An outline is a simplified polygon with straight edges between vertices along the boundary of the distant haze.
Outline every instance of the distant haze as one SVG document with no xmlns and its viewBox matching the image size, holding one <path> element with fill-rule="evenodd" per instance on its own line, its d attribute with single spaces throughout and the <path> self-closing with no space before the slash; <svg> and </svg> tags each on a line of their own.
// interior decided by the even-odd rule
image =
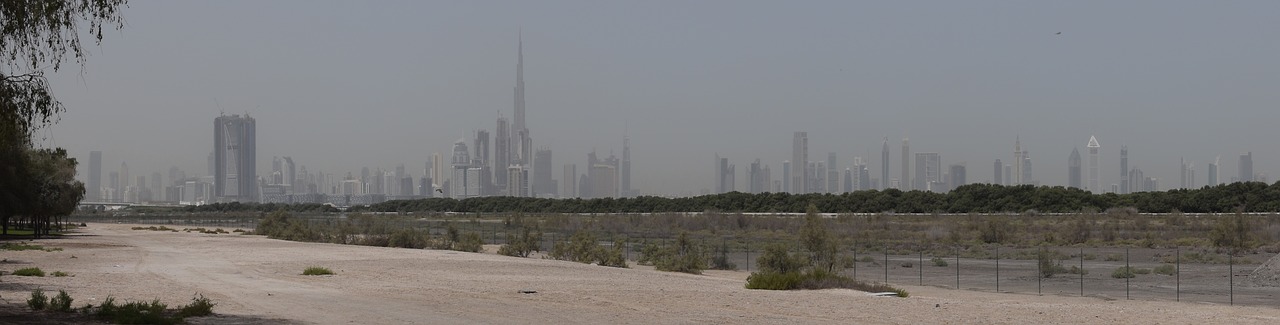
<svg viewBox="0 0 1280 325">
<path fill-rule="evenodd" d="M 93 47 L 85 69 L 70 66 L 52 77 L 55 94 L 69 107 L 57 125 L 41 133 L 43 145 L 68 148 L 87 167 L 90 150 L 103 150 L 104 175 L 127 161 L 132 175 L 148 175 L 177 166 L 191 176 L 207 174 L 206 159 L 213 146 L 213 119 L 223 112 L 256 117 L 259 176 L 270 172 L 272 156 L 289 156 L 312 172 L 358 175 L 362 167 L 390 169 L 401 163 L 417 178 L 434 151 L 449 159 L 453 142 L 483 128 L 493 133 L 498 113 L 511 118 L 518 35 L 523 34 L 528 123 L 535 147 L 552 148 L 556 180 L 564 163 L 576 163 L 584 174 L 587 151 L 621 156 L 624 133 L 632 138 L 633 186 L 643 194 L 685 195 L 712 188 L 712 156 L 717 153 L 737 165 L 737 190 L 746 190 L 746 166 L 759 157 L 780 181 L 783 160 L 790 160 L 793 131 L 808 131 L 811 161 L 825 161 L 828 152 L 838 152 L 841 171 L 860 155 L 878 179 L 882 138 L 889 137 L 891 175 L 899 176 L 900 140 L 909 136 L 913 152 L 939 152 L 943 164 L 967 163 L 969 183 L 990 181 L 994 159 L 1010 163 L 1016 136 L 1034 159 L 1034 178 L 1047 185 L 1067 185 L 1067 155 L 1095 134 L 1102 147 L 1101 183 L 1119 183 L 1119 147 L 1129 146 L 1129 165 L 1160 179 L 1163 190 L 1178 186 L 1179 157 L 1195 162 L 1197 185 L 1206 183 L 1206 166 L 1221 154 L 1223 183 L 1235 176 L 1238 154 L 1253 151 L 1255 172 L 1280 176 L 1280 127 L 1280 42 L 1279 1 L 1071 1 L 1067 2 L 979 1 L 880 2 L 845 1 L 759 2 L 735 1 L 137 1 L 124 11 L 127 27 L 106 33 L 102 47 Z"/>
</svg>

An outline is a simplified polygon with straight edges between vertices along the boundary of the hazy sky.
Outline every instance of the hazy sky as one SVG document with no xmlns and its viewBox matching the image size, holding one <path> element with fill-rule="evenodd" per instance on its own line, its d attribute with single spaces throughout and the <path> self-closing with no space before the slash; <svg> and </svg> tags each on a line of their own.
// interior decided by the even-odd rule
<svg viewBox="0 0 1280 325">
<path fill-rule="evenodd" d="M 104 151 L 104 176 L 126 160 L 133 176 L 178 166 L 191 175 L 204 175 L 213 137 L 212 120 L 220 113 L 249 113 L 257 119 L 259 171 L 270 172 L 271 156 L 289 156 L 309 170 L 340 174 L 403 164 L 417 177 L 431 153 L 440 151 L 448 161 L 452 143 L 478 129 L 493 130 L 498 113 L 511 117 L 518 33 L 523 32 L 528 123 L 536 147 L 552 147 L 557 180 L 563 163 L 577 163 L 582 173 L 589 149 L 620 154 L 624 129 L 632 138 L 634 187 L 645 193 L 688 194 L 712 187 L 712 157 L 716 152 L 736 163 L 741 191 L 750 160 L 761 158 L 781 180 L 781 161 L 790 159 L 792 132 L 809 132 L 811 160 L 825 160 L 828 152 L 838 152 L 841 170 L 861 155 L 878 178 L 880 144 L 887 135 L 891 144 L 891 175 L 898 175 L 900 139 L 910 137 L 912 152 L 940 152 L 944 164 L 967 163 L 970 183 L 990 180 L 993 160 L 1011 160 L 1015 135 L 1020 137 L 1033 158 L 1035 178 L 1049 185 L 1065 185 L 1067 155 L 1095 134 L 1103 147 L 1102 184 L 1119 183 L 1119 145 L 1129 145 L 1131 165 L 1161 180 L 1163 189 L 1177 186 L 1180 156 L 1196 163 L 1198 184 L 1204 184 L 1207 164 L 1221 154 L 1223 181 L 1235 175 L 1238 154 L 1253 150 L 1256 172 L 1277 172 L 1280 111 L 1280 24 L 1274 20 L 1280 1 L 898 1 L 882 2 L 836 1 L 135 1 L 124 11 L 127 27 L 107 35 L 83 69 L 72 66 L 51 77 L 56 94 L 68 107 L 59 124 L 44 132 L 44 145 L 66 147 L 86 165 L 89 150 Z"/>
</svg>

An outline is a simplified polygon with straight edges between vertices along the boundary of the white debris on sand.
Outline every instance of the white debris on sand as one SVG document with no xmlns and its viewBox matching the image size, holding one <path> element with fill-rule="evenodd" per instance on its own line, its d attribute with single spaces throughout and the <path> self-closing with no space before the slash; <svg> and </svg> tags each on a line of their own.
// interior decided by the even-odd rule
<svg viewBox="0 0 1280 325">
<path fill-rule="evenodd" d="M 1251 272 L 1246 280 L 1240 284 L 1244 286 L 1261 287 L 1280 287 L 1280 254 L 1277 254 Z"/>
</svg>

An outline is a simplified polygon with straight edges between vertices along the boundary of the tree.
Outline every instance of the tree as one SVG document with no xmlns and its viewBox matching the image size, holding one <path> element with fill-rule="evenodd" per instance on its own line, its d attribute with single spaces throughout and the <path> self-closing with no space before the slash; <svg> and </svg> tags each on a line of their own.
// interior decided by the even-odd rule
<svg viewBox="0 0 1280 325">
<path fill-rule="evenodd" d="M 57 176 L 34 174 L 27 169 L 40 167 L 30 163 L 31 136 L 35 131 L 56 121 L 57 115 L 66 109 L 54 96 L 45 77 L 46 68 L 56 72 L 68 58 L 83 66 L 86 58 L 85 47 L 81 40 L 82 27 L 86 26 L 96 45 L 101 43 L 104 28 L 123 28 L 123 20 L 118 10 L 126 6 L 126 0 L 10 0 L 0 2 L 0 70 L 0 219 L 6 233 L 11 216 L 40 214 L 61 210 L 41 205 L 36 199 L 50 194 L 52 183 L 41 183 Z M 57 186 L 73 186 L 68 183 Z M 36 153 L 43 156 L 51 153 Z"/>
</svg>

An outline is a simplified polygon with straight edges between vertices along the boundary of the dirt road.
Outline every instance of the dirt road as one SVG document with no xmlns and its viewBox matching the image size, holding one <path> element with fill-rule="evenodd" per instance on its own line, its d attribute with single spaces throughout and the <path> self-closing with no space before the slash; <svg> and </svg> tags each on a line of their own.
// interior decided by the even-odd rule
<svg viewBox="0 0 1280 325">
<path fill-rule="evenodd" d="M 452 323 L 846 323 L 875 324 L 930 323 L 1061 324 L 1094 323 L 1158 324 L 1247 323 L 1272 324 L 1280 322 L 1280 309 L 1172 302 L 1107 300 L 1092 298 L 978 292 L 907 286 L 911 298 L 876 298 L 851 290 L 794 291 L 789 292 L 744 290 L 745 272 L 712 271 L 705 275 L 676 274 L 645 269 L 618 269 L 569 262 L 444 251 L 400 249 L 290 242 L 255 236 L 130 230 L 130 225 L 91 224 L 77 236 L 36 242 L 62 251 L 0 251 L 0 271 L 31 267 L 71 273 L 72 277 L 0 277 L 0 297 L 11 303 L 19 303 L 35 288 L 69 291 L 78 305 L 100 302 L 109 295 L 128 300 L 160 299 L 171 305 L 185 304 L 197 292 L 218 302 L 215 312 L 221 315 L 197 323 L 419 324 Z M 331 276 L 301 276 L 307 266 L 326 266 L 338 274 Z M 517 291 L 534 289 L 538 293 L 522 294 Z"/>
</svg>

